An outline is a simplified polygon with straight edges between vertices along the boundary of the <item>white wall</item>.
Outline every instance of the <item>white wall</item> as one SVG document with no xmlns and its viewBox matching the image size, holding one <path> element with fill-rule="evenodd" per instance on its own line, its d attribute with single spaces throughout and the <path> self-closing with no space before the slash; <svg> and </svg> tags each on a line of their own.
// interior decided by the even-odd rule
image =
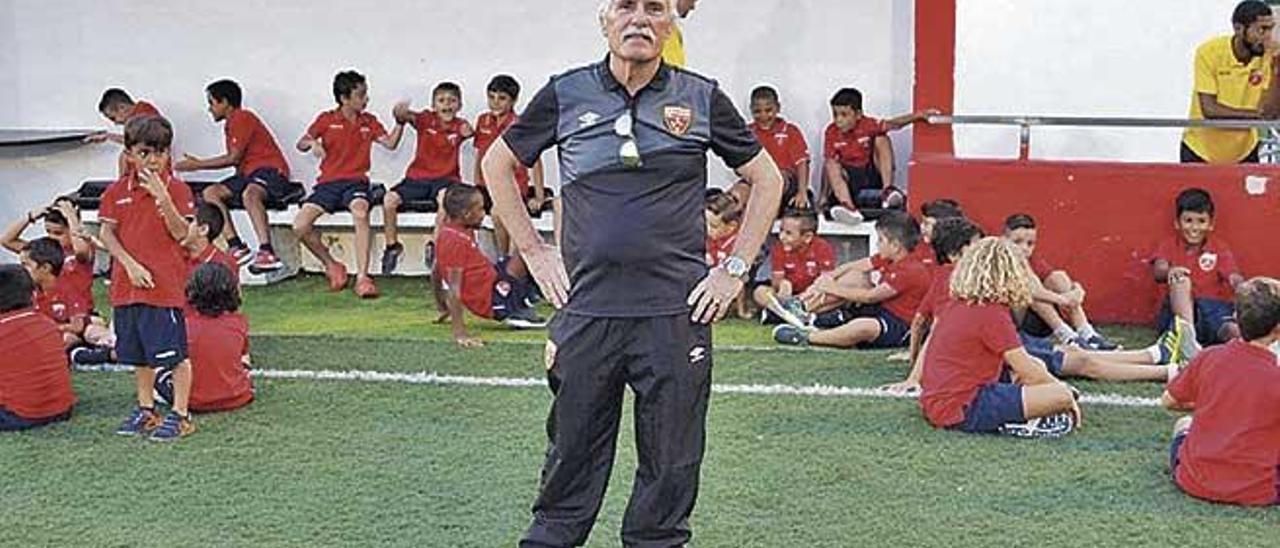
<svg viewBox="0 0 1280 548">
<path fill-rule="evenodd" d="M 116 85 L 155 103 L 176 124 L 176 151 L 206 156 L 222 152 L 222 132 L 204 112 L 203 86 L 216 78 L 233 77 L 245 88 L 245 105 L 261 114 L 286 149 L 297 180 L 312 181 L 317 161 L 292 152 L 292 145 L 319 110 L 332 108 L 331 79 L 335 71 L 354 67 L 370 77 L 372 110 L 388 124 L 391 105 L 401 98 L 413 98 L 416 108 L 423 108 L 431 85 L 448 78 L 464 87 L 464 115 L 473 120 L 485 107 L 484 86 L 494 73 L 510 72 L 525 86 L 525 100 L 555 72 L 600 59 L 606 51 L 595 20 L 597 2 L 585 0 L 383 0 L 363 4 L 349 0 L 273 1 L 222 0 L 215 2 L 143 0 L 0 0 L 0 127 L 106 127 L 95 107 L 102 89 Z M 910 110 L 912 77 L 912 2 L 905 0 L 704 0 L 684 25 L 690 68 L 718 79 L 745 113 L 750 87 L 765 81 L 780 87 L 785 115 L 805 130 L 816 158 L 821 152 L 821 133 L 829 119 L 828 98 L 842 84 L 862 88 L 870 114 L 896 114 Z M 111 178 L 118 147 L 103 145 L 22 158 L 0 156 L 0 221 L 10 219 L 89 178 Z M 398 181 L 413 154 L 412 132 L 396 153 L 374 152 L 373 178 L 384 182 Z M 909 141 L 902 134 L 895 139 L 902 167 L 910 152 Z M 715 161 L 711 169 L 717 184 L 729 181 L 728 171 Z M 472 156 L 467 146 L 463 172 L 469 172 Z"/>
<path fill-rule="evenodd" d="M 1231 33 L 1230 16 L 1238 0 L 958 0 L 957 17 L 955 112 L 959 114 L 1028 114 L 1098 116 L 1187 117 L 1192 83 L 1192 67 L 1195 47 L 1212 36 Z M 1125 160 L 1129 161 L 1176 161 L 1181 130 L 1098 130 L 1064 128 L 1032 130 L 1032 158 Z M 956 126 L 956 154 L 965 157 L 1017 157 L 1017 128 Z"/>
</svg>

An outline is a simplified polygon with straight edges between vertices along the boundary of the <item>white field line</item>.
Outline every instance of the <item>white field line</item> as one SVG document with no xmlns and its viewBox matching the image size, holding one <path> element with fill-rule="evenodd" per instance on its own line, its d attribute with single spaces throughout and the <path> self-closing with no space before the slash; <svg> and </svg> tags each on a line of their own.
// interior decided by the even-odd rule
<svg viewBox="0 0 1280 548">
<path fill-rule="evenodd" d="M 435 385 L 516 388 L 546 387 L 546 380 L 540 378 L 488 377 L 457 375 L 444 375 L 431 372 L 407 373 L 351 370 L 347 371 L 323 370 L 292 370 L 256 369 L 251 372 L 254 377 L 273 379 L 292 379 Z M 712 391 L 718 394 L 851 398 L 914 399 L 914 395 L 898 394 L 875 388 L 849 387 L 818 385 L 803 386 L 776 384 L 771 385 L 749 384 L 713 384 Z M 1083 394 L 1080 401 L 1087 404 L 1129 407 L 1155 407 L 1159 404 L 1157 399 L 1109 394 Z M 75 370 L 89 372 L 131 372 L 133 367 L 116 365 L 86 366 L 76 365 Z"/>
<path fill-rule="evenodd" d="M 741 345 L 717 344 L 713 345 L 714 351 L 743 352 L 793 352 L 816 353 L 847 353 L 851 351 L 835 348 L 808 346 L 758 345 Z M 331 340 L 346 340 L 408 342 L 439 342 L 419 338 L 407 337 L 361 337 L 356 335 L 325 337 Z M 544 347 L 546 340 L 485 340 L 485 346 L 503 346 Z M 303 334 L 283 332 L 255 332 L 251 335 L 258 337 L 267 337 L 284 338 L 291 337 L 304 338 L 309 336 Z"/>
</svg>

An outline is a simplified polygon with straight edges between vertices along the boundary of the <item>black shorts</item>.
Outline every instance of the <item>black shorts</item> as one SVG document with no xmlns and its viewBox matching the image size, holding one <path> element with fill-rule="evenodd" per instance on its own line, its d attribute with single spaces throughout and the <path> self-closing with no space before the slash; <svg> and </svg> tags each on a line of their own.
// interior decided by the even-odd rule
<svg viewBox="0 0 1280 548">
<path fill-rule="evenodd" d="M 880 325 L 880 334 L 875 340 L 858 344 L 857 349 L 882 349 L 901 348 L 908 345 L 910 332 L 910 324 L 879 305 L 865 305 L 847 309 L 846 315 L 851 316 L 850 320 L 860 318 L 869 318 L 877 320 Z"/>
<path fill-rule="evenodd" d="M 0 406 L 0 432 L 9 431 L 20 431 L 47 425 L 52 423 L 69 420 L 72 411 L 68 410 L 60 414 L 49 417 L 35 419 L 31 419 L 20 416 Z"/>
<path fill-rule="evenodd" d="M 1194 325 L 1198 342 L 1203 346 L 1208 346 L 1221 342 L 1219 335 L 1225 325 L 1234 321 L 1234 304 L 1230 302 L 1202 298 L 1193 300 L 1194 320 Z M 1161 331 L 1167 331 L 1173 327 L 1174 318 L 1169 301 L 1166 297 L 1157 317 L 1157 328 Z"/>
<path fill-rule="evenodd" d="M 370 183 L 366 180 L 339 180 L 330 182 L 318 184 L 313 188 L 312 194 L 305 199 L 304 203 L 313 204 L 322 208 L 325 212 L 330 214 L 340 211 L 349 210 L 351 203 L 356 200 L 364 200 L 370 203 Z"/>
<path fill-rule="evenodd" d="M 492 198 L 487 186 L 476 186 L 483 198 L 486 213 L 491 213 L 493 205 Z M 549 188 L 544 188 L 544 201 L 538 213 L 546 210 L 550 205 L 555 195 L 554 191 Z M 523 197 L 525 201 L 534 197 L 534 190 L 531 185 Z"/>
<path fill-rule="evenodd" d="M 184 313 L 180 308 L 164 308 L 141 304 L 135 304 L 115 308 L 113 325 L 117 340 L 115 349 L 120 363 L 128 365 L 170 368 L 178 365 L 188 358 L 188 352 Z"/>
<path fill-rule="evenodd" d="M 843 167 L 851 197 L 858 208 L 878 209 L 883 206 L 883 197 L 885 189 L 882 178 L 882 174 L 872 161 L 863 167 L 853 167 L 847 166 Z"/>
<path fill-rule="evenodd" d="M 1200 156 L 1184 142 L 1180 142 L 1180 159 L 1181 163 L 1203 164 L 1208 162 L 1204 158 Z M 1259 153 L 1260 147 L 1260 142 L 1248 155 L 1239 162 L 1243 164 L 1260 163 L 1260 157 Z"/>
<path fill-rule="evenodd" d="M 530 308 L 528 300 L 533 293 L 533 281 L 527 277 L 523 279 L 513 277 L 508 272 L 507 267 L 510 257 L 499 259 L 495 266 L 498 274 L 498 279 L 494 286 L 491 300 L 494 319 L 501 321 L 507 318 L 512 311 Z"/>
<path fill-rule="evenodd" d="M 239 201 L 245 190 L 251 185 L 257 185 L 263 188 L 267 194 L 267 200 L 282 201 L 292 190 L 290 181 L 277 168 L 261 168 L 247 175 L 238 174 L 223 180 L 219 184 L 230 190 L 234 198 Z"/>
<path fill-rule="evenodd" d="M 400 195 L 402 202 L 428 202 L 436 203 L 439 197 L 441 207 L 443 198 L 440 193 L 452 185 L 465 183 L 450 179 L 410 179 L 406 178 L 390 190 Z"/>
</svg>

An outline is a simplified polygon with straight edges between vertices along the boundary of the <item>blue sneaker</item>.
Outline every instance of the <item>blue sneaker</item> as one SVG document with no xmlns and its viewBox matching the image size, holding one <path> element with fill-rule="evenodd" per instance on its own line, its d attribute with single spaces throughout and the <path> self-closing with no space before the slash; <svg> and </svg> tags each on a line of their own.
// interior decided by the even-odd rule
<svg viewBox="0 0 1280 548">
<path fill-rule="evenodd" d="M 804 330 L 788 324 L 780 324 L 773 329 L 773 338 L 779 343 L 787 345 L 808 346 L 808 333 Z"/>
<path fill-rule="evenodd" d="M 1177 363 L 1181 358 L 1181 348 L 1183 333 L 1179 330 L 1175 323 L 1175 327 L 1162 333 L 1154 345 L 1153 345 L 1159 357 L 1154 365 L 1168 365 Z"/>
<path fill-rule="evenodd" d="M 164 419 L 162 424 L 153 431 L 149 439 L 152 441 L 163 442 L 170 442 L 175 441 L 192 433 L 195 431 L 195 427 L 188 417 L 184 417 L 174 412 L 170 412 Z"/>
<path fill-rule="evenodd" d="M 141 407 L 135 407 L 129 417 L 120 425 L 116 431 L 116 435 L 129 436 L 145 435 L 159 427 L 162 422 L 162 417 L 152 409 L 145 409 Z"/>
</svg>

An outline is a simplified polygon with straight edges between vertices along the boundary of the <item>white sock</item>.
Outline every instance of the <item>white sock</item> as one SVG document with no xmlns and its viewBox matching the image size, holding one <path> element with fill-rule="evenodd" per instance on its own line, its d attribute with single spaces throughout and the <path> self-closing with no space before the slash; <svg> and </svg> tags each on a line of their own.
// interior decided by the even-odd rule
<svg viewBox="0 0 1280 548">
<path fill-rule="evenodd" d="M 1156 364 L 1161 363 L 1161 353 L 1158 345 L 1153 345 L 1146 348 L 1145 351 L 1151 359 L 1151 363 Z"/>
<path fill-rule="evenodd" d="M 1053 336 L 1061 343 L 1068 343 L 1076 339 L 1079 335 L 1069 326 L 1064 324 L 1053 332 Z"/>
<path fill-rule="evenodd" d="M 1096 337 L 1100 337 L 1100 335 L 1089 322 L 1085 322 L 1078 330 L 1078 332 L 1083 338 L 1090 339 Z"/>
</svg>

